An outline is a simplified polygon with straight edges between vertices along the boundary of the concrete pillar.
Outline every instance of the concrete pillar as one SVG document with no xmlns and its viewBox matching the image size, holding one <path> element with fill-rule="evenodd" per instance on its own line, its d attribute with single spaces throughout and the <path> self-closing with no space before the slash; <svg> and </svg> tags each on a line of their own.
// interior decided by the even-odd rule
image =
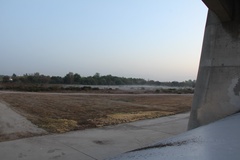
<svg viewBox="0 0 240 160">
<path fill-rule="evenodd" d="M 240 1 L 236 0 L 235 3 L 234 19 L 230 21 L 225 22 L 221 21 L 219 17 L 213 12 L 209 9 L 205 32 L 200 63 L 197 81 L 189 123 L 188 125 L 188 129 L 192 129 L 215 121 L 238 112 L 240 111 L 240 18 L 239 14 L 240 8 Z"/>
</svg>

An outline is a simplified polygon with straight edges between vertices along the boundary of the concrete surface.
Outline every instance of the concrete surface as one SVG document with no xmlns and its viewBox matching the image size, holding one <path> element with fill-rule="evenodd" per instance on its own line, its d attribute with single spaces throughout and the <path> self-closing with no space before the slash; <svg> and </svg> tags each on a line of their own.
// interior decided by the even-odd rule
<svg viewBox="0 0 240 160">
<path fill-rule="evenodd" d="M 98 129 L 88 129 L 88 130 L 72 132 L 64 134 L 44 136 L 24 139 L 0 143 L 0 151 L 1 159 L 6 160 L 50 160 L 54 159 L 61 160 L 99 160 L 118 155 L 127 151 L 146 146 L 162 139 L 170 137 L 186 131 L 189 117 L 189 113 L 185 113 L 172 116 L 149 120 L 141 121 L 113 126 L 105 127 Z"/>
<path fill-rule="evenodd" d="M 2 136 L 8 134 L 26 133 L 30 133 L 39 134 L 46 133 L 46 131 L 40 128 L 33 124 L 24 117 L 18 114 L 5 104 L 2 102 L 0 102 L 0 136 Z"/>
<path fill-rule="evenodd" d="M 240 154 L 239 150 L 240 146 L 240 137 L 239 139 L 240 131 L 239 127 L 240 121 L 240 113 L 230 116 L 226 118 L 202 127 L 188 131 L 175 137 L 164 140 L 152 146 L 123 154 L 117 157 L 110 159 L 113 160 L 174 160 L 239 160 Z"/>
<path fill-rule="evenodd" d="M 234 3 L 235 7 L 234 14 L 234 19 L 226 22 L 222 22 L 219 18 L 213 11 L 209 10 L 205 31 L 200 63 L 195 91 L 190 119 L 189 124 L 189 130 L 200 126 L 205 125 L 223 118 L 227 116 L 231 115 L 240 111 L 240 31 L 240 0 L 235 0 Z"/>
<path fill-rule="evenodd" d="M 207 7 L 213 11 L 214 11 L 214 12 L 220 19 L 220 20 L 224 22 L 232 20 L 234 17 L 235 10 L 236 0 L 202 0 L 206 5 Z"/>
</svg>

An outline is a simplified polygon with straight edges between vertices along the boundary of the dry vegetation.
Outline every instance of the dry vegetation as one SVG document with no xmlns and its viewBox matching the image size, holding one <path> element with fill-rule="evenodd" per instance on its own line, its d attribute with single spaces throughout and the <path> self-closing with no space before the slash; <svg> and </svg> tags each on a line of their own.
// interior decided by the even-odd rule
<svg viewBox="0 0 240 160">
<path fill-rule="evenodd" d="M 121 95 L 114 94 L 110 95 L 102 94 L 94 95 L 88 94 L 62 94 L 40 93 L 19 93 L 0 93 L 0 100 L 4 101 L 16 111 L 31 121 L 35 124 L 51 133 L 61 133 L 69 131 L 111 125 L 144 119 L 155 118 L 189 111 L 192 101 L 192 95 L 160 95 L 162 94 L 151 95 L 147 94 L 143 95 L 138 95 L 134 94 L 130 95 L 125 94 Z"/>
</svg>

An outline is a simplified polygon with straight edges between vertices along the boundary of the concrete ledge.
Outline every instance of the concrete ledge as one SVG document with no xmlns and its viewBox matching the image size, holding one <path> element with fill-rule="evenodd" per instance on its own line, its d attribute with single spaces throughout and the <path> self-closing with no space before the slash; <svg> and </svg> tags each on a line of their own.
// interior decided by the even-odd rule
<svg viewBox="0 0 240 160">
<path fill-rule="evenodd" d="M 233 20 L 234 16 L 234 0 L 203 0 L 203 1 L 207 7 L 215 13 L 219 17 L 222 22 L 230 21 Z"/>
<path fill-rule="evenodd" d="M 162 141 L 152 146 L 147 147 L 123 154 L 118 157 L 109 160 L 145 160 L 145 159 L 152 160 L 157 160 L 161 159 L 166 160 L 212 160 L 224 160 L 228 159 L 235 160 L 239 159 L 240 155 L 239 149 L 240 147 L 240 138 L 239 140 L 240 130 L 239 126 L 240 120 L 240 113 L 231 116 L 208 125 L 197 128 L 170 139 Z"/>
</svg>

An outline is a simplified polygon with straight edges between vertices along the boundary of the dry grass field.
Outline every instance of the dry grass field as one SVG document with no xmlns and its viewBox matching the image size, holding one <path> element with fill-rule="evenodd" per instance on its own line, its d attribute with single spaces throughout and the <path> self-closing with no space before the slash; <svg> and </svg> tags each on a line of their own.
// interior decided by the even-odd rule
<svg viewBox="0 0 240 160">
<path fill-rule="evenodd" d="M 192 95 L 172 95 L 150 94 L 98 94 L 58 93 L 32 93 L 16 92 L 4 93 L 4 92 L 0 94 L 0 101 L 3 101 L 14 110 L 25 117 L 33 123 L 51 133 L 62 133 L 75 130 L 80 130 L 88 128 L 100 127 L 108 125 L 112 125 L 146 119 L 155 118 L 190 111 L 190 107 L 192 102 Z"/>
</svg>

